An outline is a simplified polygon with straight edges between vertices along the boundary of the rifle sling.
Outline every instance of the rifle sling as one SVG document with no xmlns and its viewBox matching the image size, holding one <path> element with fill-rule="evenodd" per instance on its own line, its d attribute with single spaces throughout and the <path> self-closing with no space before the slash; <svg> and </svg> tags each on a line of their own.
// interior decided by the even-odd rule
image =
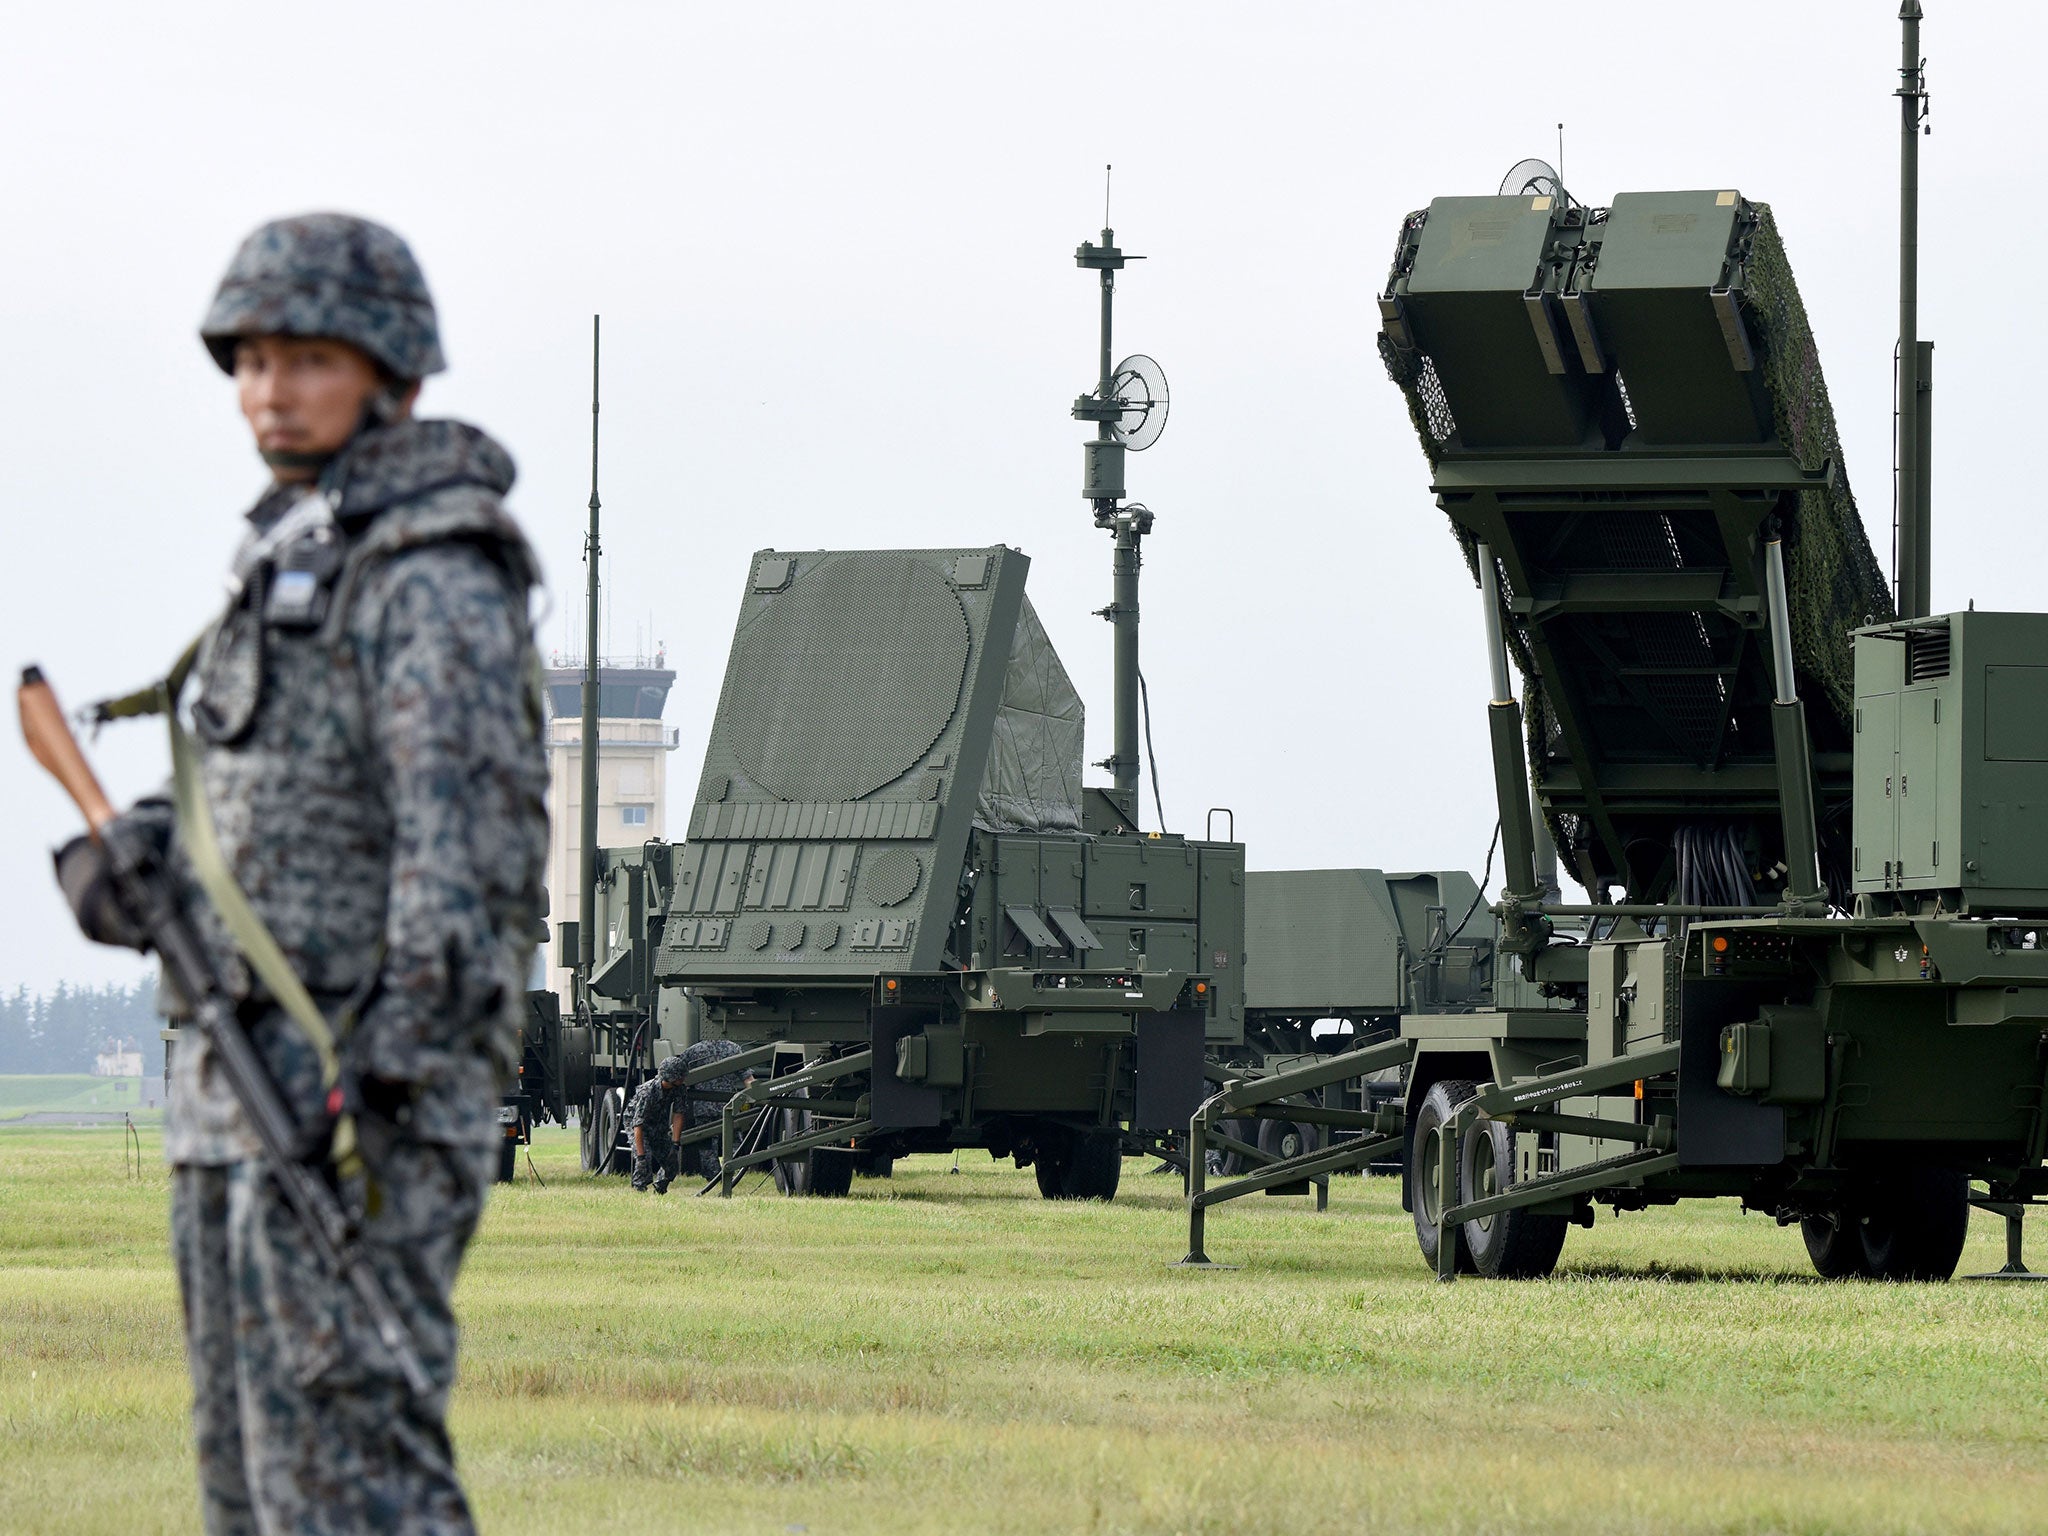
<svg viewBox="0 0 2048 1536">
<path fill-rule="evenodd" d="M 162 713 L 167 720 L 172 759 L 174 812 L 186 858 L 205 896 L 252 972 L 312 1044 L 320 1062 L 322 1090 L 332 1090 L 341 1078 L 336 1034 L 275 939 L 240 888 L 221 853 L 193 744 L 178 715 L 178 698 L 204 639 L 204 633 L 184 650 L 165 679 L 154 687 L 96 706 L 95 717 L 102 720 Z M 352 1116 L 344 1112 L 337 1117 L 330 1142 L 330 1158 L 346 1176 L 360 1168 Z M 345 1034 L 352 1021 L 345 1017 L 340 1023 Z"/>
</svg>

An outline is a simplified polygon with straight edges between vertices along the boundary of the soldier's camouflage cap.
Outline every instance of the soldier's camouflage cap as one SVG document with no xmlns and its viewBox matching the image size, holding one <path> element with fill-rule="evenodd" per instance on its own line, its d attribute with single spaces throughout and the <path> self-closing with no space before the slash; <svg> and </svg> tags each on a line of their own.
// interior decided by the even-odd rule
<svg viewBox="0 0 2048 1536">
<path fill-rule="evenodd" d="M 657 1070 L 658 1079 L 665 1085 L 673 1087 L 685 1081 L 688 1069 L 681 1055 L 671 1055 L 661 1062 Z"/>
<path fill-rule="evenodd" d="M 233 373 L 235 341 L 245 337 L 274 335 L 334 338 L 355 345 L 398 379 L 411 382 L 445 369 L 434 305 L 421 270 L 405 241 L 391 230 L 365 219 L 339 213 L 314 213 L 277 220 L 260 227 L 243 242 L 226 273 L 200 329 L 202 339 L 222 371 Z"/>
</svg>

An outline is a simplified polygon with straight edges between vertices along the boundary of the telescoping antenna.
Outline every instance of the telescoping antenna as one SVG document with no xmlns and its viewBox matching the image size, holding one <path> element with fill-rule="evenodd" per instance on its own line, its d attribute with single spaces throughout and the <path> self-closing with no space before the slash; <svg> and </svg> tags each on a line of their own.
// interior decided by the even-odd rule
<svg viewBox="0 0 2048 1536">
<path fill-rule="evenodd" d="M 1901 58 L 1897 91 L 1901 117 L 1899 311 L 1896 375 L 1895 602 L 1900 618 L 1924 618 L 1931 610 L 1931 407 L 1933 343 L 1919 339 L 1917 307 L 1919 138 L 1930 131 L 1924 57 L 1920 54 L 1920 25 L 1924 15 L 1919 0 L 1904 0 L 1900 8 Z"/>
<path fill-rule="evenodd" d="M 591 483 L 585 551 L 587 584 L 586 609 L 585 666 L 581 692 L 579 914 L 575 992 L 580 1005 L 589 1007 L 588 986 L 595 964 L 595 910 L 598 867 L 597 832 L 600 668 L 599 657 L 600 582 L 599 411 L 600 317 L 593 314 L 591 434 Z"/>
<path fill-rule="evenodd" d="M 1095 423 L 1095 437 L 1084 444 L 1084 496 L 1092 504 L 1094 525 L 1111 533 L 1114 541 L 1112 603 L 1099 613 L 1113 624 L 1113 756 L 1096 764 L 1111 770 L 1113 799 L 1134 827 L 1138 820 L 1139 712 L 1143 684 L 1138 651 L 1140 544 L 1153 527 L 1153 513 L 1141 503 L 1125 504 L 1125 452 L 1148 449 L 1163 432 L 1170 404 L 1164 370 L 1150 357 L 1138 353 L 1112 365 L 1113 298 L 1116 272 L 1128 261 L 1145 259 L 1119 250 L 1108 222 L 1108 166 L 1105 170 L 1105 221 L 1100 245 L 1084 241 L 1076 251 L 1077 266 L 1098 272 L 1100 293 L 1099 366 L 1095 391 L 1075 399 L 1071 414 L 1078 420 Z M 1156 766 L 1154 778 L 1155 813 L 1159 810 Z"/>
</svg>

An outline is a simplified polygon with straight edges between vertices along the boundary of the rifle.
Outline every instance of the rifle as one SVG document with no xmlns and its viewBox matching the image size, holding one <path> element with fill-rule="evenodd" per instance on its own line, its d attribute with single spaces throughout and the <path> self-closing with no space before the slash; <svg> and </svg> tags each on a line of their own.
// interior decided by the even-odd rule
<svg viewBox="0 0 2048 1536">
<path fill-rule="evenodd" d="M 241 1023 L 234 1000 L 186 916 L 168 870 L 152 851 L 135 847 L 132 840 L 101 836 L 116 815 L 38 667 L 23 669 L 18 699 L 23 736 L 36 759 L 63 787 L 83 813 L 92 839 L 103 848 L 120 899 L 159 955 L 174 984 L 192 1006 L 195 1025 L 212 1047 L 288 1204 L 327 1271 L 355 1293 L 414 1396 L 425 1397 L 434 1389 L 411 1335 L 360 1246 L 355 1223 L 325 1179 L 298 1155 L 299 1129 Z M 329 1115 L 338 1115 L 344 1105 L 338 1085 L 329 1096 Z"/>
</svg>

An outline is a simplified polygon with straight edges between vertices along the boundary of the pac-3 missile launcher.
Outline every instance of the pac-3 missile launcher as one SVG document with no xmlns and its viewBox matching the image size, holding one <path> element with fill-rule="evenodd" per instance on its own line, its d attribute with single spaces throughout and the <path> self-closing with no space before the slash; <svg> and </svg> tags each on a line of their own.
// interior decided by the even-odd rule
<svg viewBox="0 0 2048 1536">
<path fill-rule="evenodd" d="M 1579 206 L 1548 168 L 1524 163 L 1494 197 L 1444 197 L 1404 221 L 1381 307 L 1380 352 L 1406 398 L 1432 472 L 1432 489 L 1476 575 L 1491 664 L 1488 709 L 1506 869 L 1497 915 L 1504 972 L 1492 1006 L 1452 1019 L 1404 1019 L 1398 1040 L 1218 1096 L 1193 1129 L 1270 1094 L 1398 1063 L 1409 1067 L 1404 1113 L 1381 1115 L 1374 1132 L 1406 1147 L 1406 1194 L 1424 1253 L 1440 1274 L 1543 1275 L 1597 1201 L 1618 1210 L 1723 1195 L 1797 1225 L 1821 1275 L 1946 1280 L 1959 1262 L 1972 1204 L 2005 1216 L 2015 1275 L 2023 1208 L 2048 1196 L 2048 835 L 2048 614 L 1926 613 L 1926 349 L 1914 333 L 1920 8 L 1903 8 L 1899 617 L 1852 502 L 1812 336 L 1770 210 L 1730 189 L 1627 194 L 1603 209 Z M 1546 892 L 1538 827 L 1546 827 L 1593 901 L 1566 905 Z M 1201 1256 L 1202 1188 L 1195 1188 L 1193 1258 Z"/>
</svg>

